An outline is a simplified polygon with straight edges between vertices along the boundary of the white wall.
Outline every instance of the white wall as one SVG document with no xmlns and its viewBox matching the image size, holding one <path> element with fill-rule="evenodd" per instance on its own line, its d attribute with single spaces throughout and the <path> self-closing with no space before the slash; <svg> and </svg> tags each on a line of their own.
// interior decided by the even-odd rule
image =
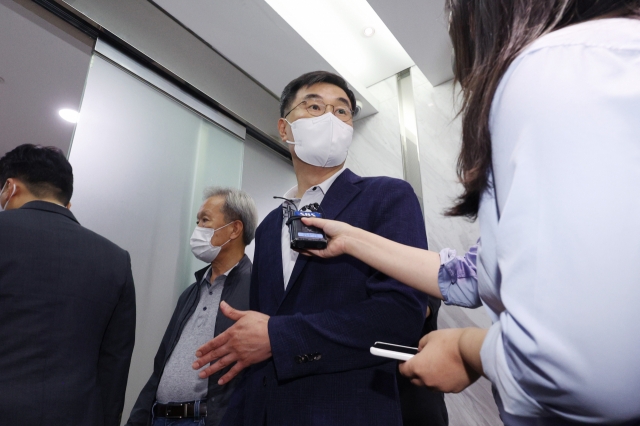
<svg viewBox="0 0 640 426">
<path fill-rule="evenodd" d="M 434 88 L 417 68 L 413 67 L 412 72 L 418 131 L 425 216 L 430 248 L 438 251 L 445 247 L 455 248 L 459 253 L 463 253 L 476 242 L 479 232 L 477 224 L 461 218 L 444 217 L 443 212 L 453 205 L 453 201 L 462 191 L 462 186 L 459 184 L 455 169 L 461 142 L 461 118 L 456 117 L 458 93 L 451 80 Z"/>
<path fill-rule="evenodd" d="M 403 175 L 399 120 L 398 115 L 398 95 L 396 77 L 393 76 L 368 88 L 371 93 L 379 100 L 378 113 L 354 122 L 354 138 L 345 164 L 355 173 L 361 176 L 388 176 L 402 179 Z"/>
</svg>

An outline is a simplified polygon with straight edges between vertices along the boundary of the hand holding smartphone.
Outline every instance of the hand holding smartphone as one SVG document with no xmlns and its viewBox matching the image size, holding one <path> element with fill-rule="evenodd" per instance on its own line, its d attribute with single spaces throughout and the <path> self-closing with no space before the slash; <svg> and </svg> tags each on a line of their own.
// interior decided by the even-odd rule
<svg viewBox="0 0 640 426">
<path fill-rule="evenodd" d="M 416 348 L 399 345 L 382 342 L 375 342 L 373 346 L 370 349 L 370 353 L 374 355 L 398 360 L 403 361 L 407 361 L 420 351 Z"/>
</svg>

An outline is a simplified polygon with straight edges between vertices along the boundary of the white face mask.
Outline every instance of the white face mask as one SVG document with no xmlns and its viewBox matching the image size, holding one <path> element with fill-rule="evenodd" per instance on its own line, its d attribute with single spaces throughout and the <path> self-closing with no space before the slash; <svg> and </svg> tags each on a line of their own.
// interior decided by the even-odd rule
<svg viewBox="0 0 640 426">
<path fill-rule="evenodd" d="M 342 164 L 346 159 L 349 148 L 352 142 L 353 128 L 339 119 L 333 113 L 326 113 L 318 117 L 302 118 L 290 123 L 295 142 L 287 141 L 287 143 L 295 145 L 295 153 L 303 162 L 320 167 L 333 167 Z"/>
<path fill-rule="evenodd" d="M 196 258 L 206 263 L 210 263 L 213 262 L 220 252 L 222 247 L 232 240 L 230 239 L 220 246 L 212 246 L 211 241 L 215 232 L 231 224 L 231 222 L 221 227 L 216 229 L 196 226 L 190 240 L 190 244 L 192 252 Z"/>
<path fill-rule="evenodd" d="M 13 184 L 13 190 L 11 194 L 12 195 L 9 195 L 4 205 L 0 204 L 0 212 L 5 211 L 6 208 L 12 196 L 15 194 L 16 190 L 16 186 L 17 185 Z M 7 186 L 8 182 L 9 181 L 7 181 L 0 191 L 0 199 L 2 195 L 2 194 Z"/>
</svg>

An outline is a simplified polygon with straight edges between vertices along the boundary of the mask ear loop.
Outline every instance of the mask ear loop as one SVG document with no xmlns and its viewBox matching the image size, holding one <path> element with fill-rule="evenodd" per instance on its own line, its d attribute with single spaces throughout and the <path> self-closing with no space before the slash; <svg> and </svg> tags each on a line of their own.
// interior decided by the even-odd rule
<svg viewBox="0 0 640 426">
<path fill-rule="evenodd" d="M 292 141 L 288 141 L 287 139 L 286 143 L 292 145 L 296 145 L 296 142 Z M 286 118 L 282 118 L 289 124 L 290 128 L 292 126 L 292 122 L 291 124 Z M 275 197 L 274 195 L 274 198 L 283 198 L 281 197 Z"/>
<path fill-rule="evenodd" d="M 15 195 L 16 189 L 16 185 L 14 182 L 13 187 L 14 185 L 11 195 L 9 195 L 6 202 L 4 206 L 0 206 L 1 207 L 2 207 L 0 211 L 5 211 L 8 204 L 12 196 Z M 0 197 L 4 190 L 8 183 L 8 180 L 3 186 L 2 190 L 0 190 Z"/>
<path fill-rule="evenodd" d="M 216 229 L 214 229 L 214 233 L 221 229 L 222 229 L 228 226 L 235 221 L 232 221 Z"/>
<path fill-rule="evenodd" d="M 216 229 L 214 229 L 214 234 L 215 236 L 215 232 L 228 226 L 234 222 L 235 221 L 232 221 Z M 230 239 L 226 241 L 226 242 L 219 246 L 221 248 L 231 241 L 231 239 Z M 210 240 L 209 242 L 210 246 L 213 247 L 214 247 L 211 242 Z M 213 234 L 212 237 L 213 239 Z"/>
</svg>

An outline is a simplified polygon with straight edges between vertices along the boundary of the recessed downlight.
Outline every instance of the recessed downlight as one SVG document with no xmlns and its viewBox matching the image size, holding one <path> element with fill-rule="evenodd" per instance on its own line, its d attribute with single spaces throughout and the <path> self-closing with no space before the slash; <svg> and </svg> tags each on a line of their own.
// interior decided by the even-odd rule
<svg viewBox="0 0 640 426">
<path fill-rule="evenodd" d="M 363 34 L 366 37 L 372 37 L 375 33 L 375 29 L 372 27 L 368 27 L 364 29 Z"/>
<path fill-rule="evenodd" d="M 67 121 L 71 123 L 77 123 L 79 118 L 79 112 L 71 109 L 60 109 L 59 112 L 60 117 Z"/>
</svg>

